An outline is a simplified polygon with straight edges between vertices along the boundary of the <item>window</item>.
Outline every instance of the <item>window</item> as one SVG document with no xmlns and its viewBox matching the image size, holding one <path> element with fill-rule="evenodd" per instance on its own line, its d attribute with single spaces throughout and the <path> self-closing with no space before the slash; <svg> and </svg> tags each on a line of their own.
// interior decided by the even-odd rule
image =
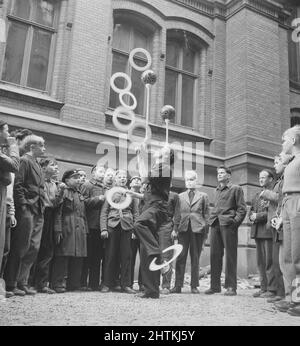
<svg viewBox="0 0 300 346">
<path fill-rule="evenodd" d="M 13 0 L 11 6 L 10 14 L 8 16 L 8 32 L 6 49 L 2 74 L 2 80 L 23 86 L 44 91 L 49 89 L 51 67 L 53 56 L 54 37 L 56 32 L 56 25 L 58 14 L 58 6 L 59 2 L 56 0 Z"/>
<path fill-rule="evenodd" d="M 290 124 L 291 126 L 292 127 L 296 125 L 300 125 L 300 109 L 292 109 L 291 112 Z"/>
<path fill-rule="evenodd" d="M 289 37 L 289 64 L 290 80 L 300 85 L 300 43 L 298 42 L 293 42 L 292 37 L 292 32 L 291 30 Z M 294 18 L 300 18 L 300 7 L 292 9 L 294 10 L 293 11 L 291 18 L 291 23 Z"/>
<path fill-rule="evenodd" d="M 125 72 L 131 77 L 132 83 L 132 87 L 131 91 L 135 96 L 137 100 L 137 107 L 135 110 L 136 114 L 144 115 L 145 99 L 145 90 L 144 85 L 141 80 L 141 72 L 138 71 L 132 68 L 129 63 L 129 54 L 132 49 L 137 48 L 143 48 L 147 50 L 151 53 L 152 37 L 152 32 L 146 29 L 142 26 L 137 25 L 137 20 L 127 20 L 121 19 L 115 19 L 113 38 L 113 47 L 112 52 L 113 56 L 112 67 L 112 75 L 117 72 Z M 114 108 L 119 107 L 119 96 L 111 88 L 110 93 L 109 107 Z M 146 66 L 146 58 L 142 53 L 141 55 L 137 54 L 134 59 L 135 63 L 140 66 Z M 120 88 L 124 88 L 126 82 L 122 79 L 117 78 L 115 82 L 116 86 Z M 130 100 L 125 100 L 125 102 L 130 102 Z M 130 24 L 134 21 L 134 25 Z"/>
<path fill-rule="evenodd" d="M 195 93 L 198 76 L 198 69 L 199 51 L 201 48 L 192 34 L 179 30 L 170 30 L 167 34 L 166 65 L 165 90 L 165 103 L 173 106 L 176 110 L 176 118 L 173 122 L 184 126 L 193 127 L 194 125 L 195 99 Z"/>
</svg>

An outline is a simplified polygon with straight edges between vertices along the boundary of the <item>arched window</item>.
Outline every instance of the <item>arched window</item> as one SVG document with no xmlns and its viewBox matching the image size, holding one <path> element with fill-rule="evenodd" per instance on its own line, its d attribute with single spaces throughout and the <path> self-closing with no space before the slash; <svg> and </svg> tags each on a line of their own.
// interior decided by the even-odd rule
<svg viewBox="0 0 300 346">
<path fill-rule="evenodd" d="M 294 108 L 296 109 L 292 109 L 291 112 L 290 124 L 291 126 L 292 127 L 296 125 L 300 125 L 300 108 L 298 109 Z"/>
<path fill-rule="evenodd" d="M 292 35 L 290 32 L 289 39 L 289 65 L 290 79 L 291 81 L 297 83 L 300 87 L 300 42 L 294 42 L 292 39 Z M 294 7 L 292 12 L 291 21 L 296 18 L 300 18 L 300 7 Z M 293 30 L 295 29 L 294 27 Z"/>
<path fill-rule="evenodd" d="M 12 0 L 11 7 L 8 16 L 8 32 L 4 63 L 2 71 L 2 80 L 8 82 L 40 90 L 45 90 L 49 89 L 51 71 L 54 49 L 54 39 L 58 19 L 59 1 L 55 0 Z"/>
<path fill-rule="evenodd" d="M 165 104 L 169 104 L 175 107 L 176 111 L 176 119 L 173 121 L 178 124 L 190 127 L 194 127 L 195 120 L 194 119 L 196 100 L 196 96 L 197 82 L 199 74 L 199 65 L 201 45 L 195 36 L 185 31 L 179 30 L 169 30 L 167 33 L 166 68 L 165 89 Z"/>
<path fill-rule="evenodd" d="M 136 114 L 144 115 L 145 99 L 144 86 L 141 80 L 141 72 L 133 69 L 129 63 L 129 54 L 132 49 L 137 48 L 143 48 L 149 51 L 151 55 L 152 49 L 152 42 L 153 32 L 146 26 L 141 24 L 139 20 L 133 16 L 115 16 L 114 21 L 113 44 L 112 52 L 113 56 L 112 65 L 112 75 L 116 72 L 125 72 L 131 77 L 132 83 L 132 87 L 131 91 L 135 96 L 137 100 L 137 107 L 135 110 Z M 109 106 L 112 108 L 116 108 L 120 104 L 118 94 L 111 89 L 110 94 Z M 136 54 L 134 60 L 137 65 L 142 66 L 146 65 L 146 57 L 142 54 Z M 115 83 L 119 88 L 123 88 L 126 82 L 122 79 L 116 79 Z M 128 99 L 126 102 L 130 102 Z"/>
</svg>

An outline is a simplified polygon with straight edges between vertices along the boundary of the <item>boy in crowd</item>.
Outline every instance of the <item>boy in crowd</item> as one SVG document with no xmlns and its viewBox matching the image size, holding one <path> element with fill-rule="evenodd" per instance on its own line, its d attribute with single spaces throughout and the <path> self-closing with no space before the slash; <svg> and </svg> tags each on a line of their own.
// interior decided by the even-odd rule
<svg viewBox="0 0 300 346">
<path fill-rule="evenodd" d="M 34 280 L 35 286 L 38 292 L 52 294 L 56 292 L 49 288 L 49 278 L 50 264 L 53 258 L 54 252 L 54 222 L 56 209 L 61 201 L 65 185 L 61 184 L 58 188 L 56 181 L 57 182 L 59 172 L 57 163 L 55 159 L 50 157 L 41 159 L 40 164 L 45 176 L 45 203 L 44 222 L 40 247 L 34 273 Z"/>
<path fill-rule="evenodd" d="M 272 262 L 273 254 L 273 240 L 272 227 L 267 218 L 270 202 L 262 198 L 261 197 L 264 191 L 272 189 L 273 181 L 273 173 L 266 169 L 259 172 L 259 183 L 263 190 L 256 193 L 252 201 L 249 215 L 249 219 L 252 224 L 251 231 L 251 238 L 255 239 L 256 249 L 257 265 L 260 277 L 260 290 L 254 293 L 252 297 L 270 298 L 274 298 L 276 290 L 276 285 Z"/>
<path fill-rule="evenodd" d="M 104 285 L 100 291 L 104 293 L 109 292 L 112 288 L 116 286 L 116 280 L 120 269 L 120 284 L 123 292 L 131 294 L 136 292 L 131 287 L 131 246 L 132 232 L 134 227 L 134 223 L 138 215 L 138 204 L 135 198 L 133 199 L 129 207 L 121 210 L 112 208 L 106 200 L 102 208 L 100 221 L 101 233 L 104 238 L 107 238 L 106 242 L 105 257 L 105 262 Z M 123 170 L 119 170 L 116 174 L 115 181 L 115 185 L 126 189 L 127 179 L 127 172 Z M 122 202 L 126 197 L 118 193 L 113 196 L 113 200 L 116 204 Z"/>
<path fill-rule="evenodd" d="M 82 185 L 85 184 L 87 181 L 87 173 L 83 170 L 78 170 L 78 171 L 80 175 L 80 187 L 84 186 Z"/>
<path fill-rule="evenodd" d="M 88 199 L 86 206 L 86 212 L 89 230 L 87 242 L 87 258 L 84 259 L 81 282 L 82 290 L 99 290 L 100 280 L 100 266 L 104 256 L 104 242 L 101 237 L 100 226 L 100 210 L 105 199 L 104 192 L 105 194 L 103 182 L 106 170 L 104 166 L 94 166 L 91 171 L 92 177 L 89 181 L 85 182 L 82 186 L 81 191 L 84 197 Z M 92 197 L 99 197 L 98 203 L 93 203 Z"/>
<path fill-rule="evenodd" d="M 281 208 L 283 196 L 282 194 L 282 190 L 284 175 L 284 170 L 286 166 L 291 158 L 290 156 L 282 155 L 274 157 L 274 167 L 278 178 L 272 190 L 264 189 L 261 193 L 260 197 L 268 201 L 269 201 L 268 214 L 268 224 L 272 225 L 273 239 L 273 257 L 272 262 L 276 283 L 276 296 L 267 300 L 269 302 L 285 302 L 285 287 L 288 286 L 284 284 L 284 280 L 289 281 L 285 279 L 288 274 L 284 267 L 283 262 L 283 250 L 282 252 L 283 235 L 282 225 L 281 221 L 277 228 L 277 223 L 281 218 Z"/>
<path fill-rule="evenodd" d="M 58 293 L 64 293 L 66 289 L 71 291 L 80 289 L 81 283 L 81 276 L 83 260 L 87 255 L 87 239 L 88 227 L 87 223 L 84 198 L 79 191 L 80 187 L 80 175 L 78 170 L 67 170 L 63 175 L 62 182 L 66 184 L 63 194 L 61 202 L 56 213 L 54 230 L 56 247 L 53 261 L 51 281 L 52 281 L 52 288 Z M 67 275 L 67 282 L 64 280 Z"/>
<path fill-rule="evenodd" d="M 207 194 L 196 190 L 198 177 L 196 171 L 185 171 L 185 183 L 187 190 L 179 195 L 179 202 L 177 206 L 175 218 L 175 229 L 173 233 L 173 237 L 178 237 L 178 241 L 183 247 L 183 251 L 179 256 L 176 263 L 176 275 L 175 286 L 171 291 L 171 293 L 181 293 L 181 288 L 183 287 L 186 262 L 188 251 L 190 251 L 191 263 L 191 293 L 199 293 L 198 287 L 199 285 L 199 262 L 202 248 L 208 233 L 209 203 Z"/>
<path fill-rule="evenodd" d="M 4 277 L 7 282 L 7 290 L 12 292 L 17 295 L 24 296 L 25 294 L 32 295 L 37 293 L 28 286 L 29 272 L 37 257 L 40 245 L 43 225 L 44 201 L 45 197 L 44 186 L 44 175 L 37 159 L 43 156 L 45 151 L 45 144 L 43 138 L 35 135 L 30 135 L 24 138 L 22 143 L 25 153 L 20 160 L 20 168 L 15 177 L 14 198 L 16 210 L 17 228 L 12 234 L 11 243 L 11 250 L 8 259 Z"/>
<path fill-rule="evenodd" d="M 139 250 L 139 241 L 134 233 L 132 233 L 131 250 L 132 250 L 131 271 L 131 288 L 133 288 L 134 280 L 134 272 L 136 260 L 136 257 Z M 130 190 L 136 193 L 140 193 L 141 191 L 141 178 L 138 176 L 133 176 L 130 181 Z M 139 265 L 138 278 L 139 291 L 143 291 L 144 289 L 142 282 L 140 266 Z M 139 206 L 139 212 L 141 212 L 141 200 L 137 198 L 137 202 Z"/>
<path fill-rule="evenodd" d="M 289 272 L 286 290 L 290 299 L 286 306 L 285 311 L 294 316 L 300 316 L 300 306 L 299 299 L 300 281 L 300 234 L 299 230 L 300 220 L 300 211 L 299 209 L 300 195 L 300 126 L 297 125 L 285 131 L 282 138 L 282 153 L 294 156 L 294 158 L 286 167 L 284 173 L 284 179 L 282 191 L 283 195 L 282 208 L 283 238 L 284 266 Z"/>
<path fill-rule="evenodd" d="M 15 138 L 11 137 L 10 138 L 8 124 L 0 119 L 0 258 L 1 278 L 3 277 L 3 269 L 5 265 L 8 251 L 9 251 L 10 231 L 10 227 L 15 224 L 12 192 L 14 173 L 18 171 L 19 167 L 19 150 Z M 7 297 L 13 295 L 13 293 L 7 293 Z M 3 257 L 4 256 L 4 262 L 2 266 Z"/>
<path fill-rule="evenodd" d="M 238 236 L 238 228 L 243 221 L 246 215 L 246 205 L 242 188 L 231 183 L 231 170 L 224 166 L 217 167 L 217 179 L 219 184 L 216 189 L 214 207 L 210 215 L 209 224 L 211 227 L 211 236 L 210 243 L 211 251 L 210 255 L 211 269 L 211 287 L 204 294 L 212 294 L 221 292 L 221 278 L 223 257 L 225 248 L 226 259 L 225 272 L 225 285 L 226 291 L 223 295 L 230 296 L 235 296 L 237 285 L 237 258 Z"/>
</svg>

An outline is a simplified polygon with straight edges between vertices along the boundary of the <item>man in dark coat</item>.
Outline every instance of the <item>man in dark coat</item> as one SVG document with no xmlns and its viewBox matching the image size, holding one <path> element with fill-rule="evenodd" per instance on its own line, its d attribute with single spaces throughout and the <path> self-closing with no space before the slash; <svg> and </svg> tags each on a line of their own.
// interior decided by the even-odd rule
<svg viewBox="0 0 300 346">
<path fill-rule="evenodd" d="M 58 293 L 64 293 L 66 289 L 71 291 L 79 289 L 81 285 L 81 277 L 83 260 L 87 255 L 87 237 L 88 229 L 84 198 L 79 191 L 80 185 L 80 175 L 78 170 L 67 170 L 62 177 L 62 182 L 66 184 L 61 203 L 56 214 L 54 230 L 56 246 L 52 269 L 52 288 Z M 67 275 L 67 282 L 64 280 Z"/>
<path fill-rule="evenodd" d="M 82 290 L 98 290 L 100 283 L 100 266 L 104 256 L 104 241 L 101 237 L 100 224 L 100 214 L 101 208 L 105 199 L 105 192 L 103 182 L 106 169 L 102 166 L 94 166 L 92 170 L 92 179 L 84 183 L 81 188 L 82 195 L 88 200 L 86 204 L 86 212 L 89 230 L 87 242 L 87 258 L 84 259 L 81 282 Z M 98 197 L 99 199 L 95 204 L 93 197 Z"/>
<path fill-rule="evenodd" d="M 28 286 L 28 281 L 31 269 L 37 257 L 40 245 L 43 223 L 44 201 L 45 192 L 44 191 L 44 175 L 37 159 L 45 154 L 44 138 L 34 135 L 30 135 L 24 139 L 22 145 L 26 153 L 21 157 L 19 170 L 15 177 L 14 198 L 16 210 L 17 228 L 12 234 L 11 241 L 11 248 L 5 272 L 5 278 L 7 282 L 7 289 L 18 295 L 31 295 L 37 293 Z"/>
<path fill-rule="evenodd" d="M 237 281 L 237 258 L 238 236 L 238 228 L 243 221 L 246 215 L 246 205 L 242 188 L 231 183 L 231 170 L 223 165 L 217 168 L 217 177 L 219 184 L 216 189 L 214 206 L 209 219 L 209 224 L 211 227 L 210 251 L 211 273 L 211 288 L 204 292 L 210 295 L 221 291 L 221 278 L 223 257 L 225 248 L 226 257 L 225 276 L 225 286 L 226 290 L 225 295 L 230 296 L 236 295 Z"/>
<path fill-rule="evenodd" d="M 146 164 L 148 157 L 145 147 L 141 147 L 138 155 L 138 159 L 140 174 L 143 180 L 147 185 L 144 195 L 144 207 L 134 226 L 136 234 L 140 241 L 140 252 L 141 260 L 142 280 L 145 287 L 145 292 L 140 298 L 150 298 L 155 299 L 159 298 L 160 271 L 150 271 L 149 266 L 153 259 L 157 258 L 156 263 L 161 264 L 164 262 L 161 248 L 159 242 L 158 232 L 162 224 L 168 220 L 167 206 L 172 177 L 172 172 L 174 161 L 174 151 L 168 146 L 166 146 L 155 153 L 155 161 L 149 173 L 146 168 Z M 168 275 L 172 269 L 169 265 L 162 269 L 162 275 Z"/>
<path fill-rule="evenodd" d="M 101 232 L 102 236 L 107 238 L 106 243 L 104 285 L 101 290 L 101 292 L 106 293 L 116 285 L 116 278 L 120 268 L 120 283 L 123 292 L 131 294 L 136 292 L 131 287 L 131 246 L 132 232 L 134 227 L 134 223 L 138 216 L 138 203 L 136 199 L 132 199 L 131 204 L 127 208 L 120 210 L 114 208 L 110 206 L 107 200 L 105 201 L 101 211 L 100 222 Z M 127 172 L 120 170 L 116 173 L 115 182 L 117 186 L 125 188 L 127 181 Z M 116 203 L 122 202 L 125 198 L 122 194 L 115 194 L 112 200 Z"/>
<path fill-rule="evenodd" d="M 11 173 L 17 172 L 19 168 L 19 152 L 17 144 L 15 139 L 9 136 L 9 130 L 8 126 L 4 121 L 0 120 L 0 269 L 1 267 L 5 244 L 6 228 L 6 221 L 7 213 L 6 209 L 7 203 L 7 186 L 12 182 Z"/>
<path fill-rule="evenodd" d="M 275 284 L 275 278 L 272 265 L 273 251 L 273 243 L 272 239 L 273 237 L 271 224 L 267 222 L 268 220 L 268 209 L 270 202 L 260 197 L 262 191 L 257 192 L 252 201 L 250 210 L 249 219 L 252 223 L 251 232 L 251 238 L 255 239 L 256 245 L 257 265 L 260 276 L 260 282 L 261 286 L 259 291 L 254 293 L 253 297 L 271 298 L 275 296 L 276 289 Z M 273 175 L 271 171 L 267 170 L 264 170 L 259 173 L 259 183 L 263 190 L 272 188 L 273 183 Z"/>
<path fill-rule="evenodd" d="M 196 190 L 197 181 L 198 177 L 196 171 L 187 171 L 185 174 L 185 182 L 187 190 L 179 195 L 179 204 L 177 209 L 175 218 L 176 222 L 176 236 L 177 234 L 179 244 L 183 245 L 183 250 L 176 262 L 176 275 L 175 286 L 171 291 L 171 293 L 180 293 L 183 286 L 186 262 L 188 251 L 190 251 L 191 263 L 191 293 L 199 293 L 198 287 L 199 285 L 199 264 L 201 252 L 204 242 L 207 237 L 208 229 L 209 207 L 209 201 L 206 193 Z"/>
</svg>

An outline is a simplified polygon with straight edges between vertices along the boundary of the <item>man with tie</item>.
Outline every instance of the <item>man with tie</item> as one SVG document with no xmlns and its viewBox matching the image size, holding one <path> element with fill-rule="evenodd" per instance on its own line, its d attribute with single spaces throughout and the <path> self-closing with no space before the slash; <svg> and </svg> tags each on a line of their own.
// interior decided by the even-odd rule
<svg viewBox="0 0 300 346">
<path fill-rule="evenodd" d="M 223 257 L 225 248 L 226 257 L 225 274 L 225 280 L 226 296 L 235 296 L 237 285 L 237 258 L 238 236 L 238 228 L 243 221 L 246 215 L 246 205 L 242 188 L 231 183 L 231 170 L 224 166 L 217 167 L 217 179 L 219 184 L 216 189 L 214 206 L 209 219 L 209 224 L 211 227 L 210 252 L 211 270 L 211 287 L 204 294 L 212 294 L 221 292 L 221 277 Z"/>
<path fill-rule="evenodd" d="M 186 171 L 185 176 L 185 183 L 187 190 L 179 195 L 179 205 L 178 209 L 175 213 L 175 228 L 172 234 L 173 236 L 178 238 L 178 243 L 182 245 L 183 249 L 176 262 L 176 274 L 175 285 L 173 289 L 171 289 L 170 293 L 181 293 L 181 288 L 183 287 L 186 262 L 188 251 L 190 248 L 191 266 L 191 293 L 199 293 L 198 287 L 199 285 L 199 261 L 202 248 L 208 232 L 209 202 L 207 194 L 196 190 L 197 181 L 198 177 L 196 171 Z"/>
</svg>

